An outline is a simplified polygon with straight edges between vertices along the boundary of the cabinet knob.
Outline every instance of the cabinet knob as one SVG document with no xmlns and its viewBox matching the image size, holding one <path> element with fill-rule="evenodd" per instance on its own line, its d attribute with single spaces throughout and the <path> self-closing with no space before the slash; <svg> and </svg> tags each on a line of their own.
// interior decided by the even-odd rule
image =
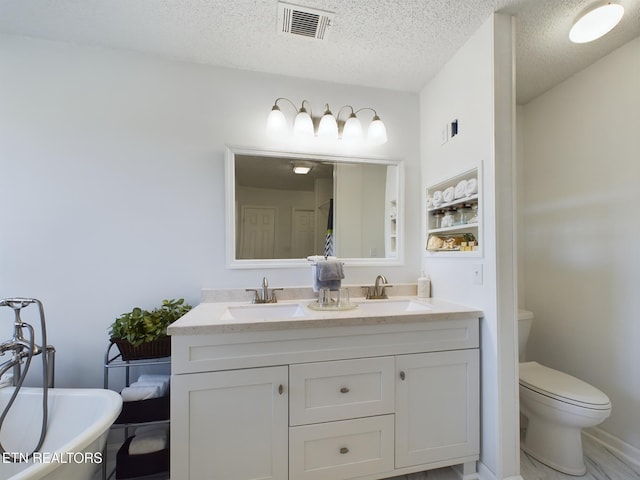
<svg viewBox="0 0 640 480">
<path fill-rule="evenodd" d="M 339 451 L 341 455 L 342 454 L 347 454 L 349 451 L 350 450 L 346 447 L 341 447 Z"/>
<path fill-rule="evenodd" d="M 400 375 L 399 373 L 400 379 L 404 381 L 406 377 L 405 373 L 404 371 L 400 371 Z"/>
<path fill-rule="evenodd" d="M 344 394 L 349 392 L 350 391 L 348 387 L 342 387 L 340 390 L 340 392 Z"/>
<path fill-rule="evenodd" d="M 284 391 L 284 387 L 281 383 L 278 387 L 278 392 L 281 396 L 282 395 Z"/>
</svg>

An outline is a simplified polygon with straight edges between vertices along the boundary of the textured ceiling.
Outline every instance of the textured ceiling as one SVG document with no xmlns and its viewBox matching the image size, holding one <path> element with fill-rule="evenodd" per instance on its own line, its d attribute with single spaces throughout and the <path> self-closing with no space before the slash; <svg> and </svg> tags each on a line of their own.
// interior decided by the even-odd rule
<svg viewBox="0 0 640 480">
<path fill-rule="evenodd" d="M 186 61 L 351 84 L 414 92 L 418 92 L 455 52 L 495 10 L 516 16 L 517 103 L 525 103 L 640 34 L 640 0 L 619 0 L 626 12 L 621 24 L 600 40 L 589 44 L 573 45 L 568 41 L 568 30 L 578 14 L 594 2 L 582 0 L 291 0 L 291 3 L 336 12 L 325 42 L 277 34 L 276 30 L 277 0 L 0 0 L 0 32 L 157 54 Z"/>
</svg>

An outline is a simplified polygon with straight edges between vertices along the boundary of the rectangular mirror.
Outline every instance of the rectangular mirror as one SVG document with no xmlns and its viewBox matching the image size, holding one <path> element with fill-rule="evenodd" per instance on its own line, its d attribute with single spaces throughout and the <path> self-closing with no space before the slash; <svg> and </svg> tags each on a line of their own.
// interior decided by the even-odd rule
<svg viewBox="0 0 640 480">
<path fill-rule="evenodd" d="M 333 243 L 333 253 L 349 265 L 402 265 L 402 185 L 403 177 L 402 162 L 391 160 L 269 151 L 227 146 L 225 167 L 226 181 L 226 254 L 228 268 L 308 267 L 307 257 L 311 255 L 323 255 L 328 237 Z"/>
</svg>

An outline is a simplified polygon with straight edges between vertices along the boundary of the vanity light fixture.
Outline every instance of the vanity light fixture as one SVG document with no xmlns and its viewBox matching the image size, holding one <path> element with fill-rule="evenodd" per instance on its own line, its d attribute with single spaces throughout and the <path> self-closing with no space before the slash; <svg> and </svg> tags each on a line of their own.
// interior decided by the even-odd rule
<svg viewBox="0 0 640 480">
<path fill-rule="evenodd" d="M 373 113 L 373 117 L 368 127 L 367 134 L 367 143 L 374 145 L 380 145 L 387 142 L 387 134 L 385 125 L 373 108 L 367 107 L 356 110 L 350 105 L 342 106 L 335 117 L 332 113 L 328 104 L 325 105 L 325 110 L 319 122 L 317 132 L 314 129 L 311 110 L 307 111 L 304 104 L 309 102 L 304 99 L 299 110 L 292 101 L 283 97 L 276 99 L 267 120 L 267 132 L 273 136 L 284 136 L 289 132 L 287 121 L 278 104 L 281 101 L 286 101 L 298 112 L 295 118 L 293 128 L 293 135 L 298 138 L 315 136 L 325 139 L 341 139 L 347 142 L 359 141 L 364 139 L 362 124 L 358 116 L 360 112 L 369 110 Z M 341 138 L 339 130 L 339 117 L 345 108 L 351 111 L 344 124 Z"/>
<path fill-rule="evenodd" d="M 336 119 L 333 115 L 330 109 L 328 104 L 326 104 L 325 112 L 321 118 L 318 128 L 317 136 L 323 138 L 334 139 L 338 138 L 338 124 Z"/>
<path fill-rule="evenodd" d="M 602 5 L 589 11 L 578 19 L 570 30 L 569 35 L 570 40 L 575 43 L 586 43 L 598 39 L 613 29 L 620 21 L 624 13 L 624 6 L 614 3 L 607 3 L 606 5 Z"/>
</svg>

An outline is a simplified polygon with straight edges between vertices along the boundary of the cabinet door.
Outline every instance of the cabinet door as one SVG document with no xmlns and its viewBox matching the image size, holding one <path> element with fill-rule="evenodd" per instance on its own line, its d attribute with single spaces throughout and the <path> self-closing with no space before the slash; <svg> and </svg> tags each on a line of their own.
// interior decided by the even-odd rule
<svg viewBox="0 0 640 480">
<path fill-rule="evenodd" d="M 479 455 L 479 353 L 477 349 L 462 350 L 406 355 L 396 357 L 396 372 L 398 376 L 396 383 L 396 468 Z"/>
<path fill-rule="evenodd" d="M 288 367 L 276 367 L 180 375 L 172 376 L 171 411 L 172 426 L 171 439 L 171 478 L 199 480 L 286 480 L 288 476 Z"/>
</svg>

